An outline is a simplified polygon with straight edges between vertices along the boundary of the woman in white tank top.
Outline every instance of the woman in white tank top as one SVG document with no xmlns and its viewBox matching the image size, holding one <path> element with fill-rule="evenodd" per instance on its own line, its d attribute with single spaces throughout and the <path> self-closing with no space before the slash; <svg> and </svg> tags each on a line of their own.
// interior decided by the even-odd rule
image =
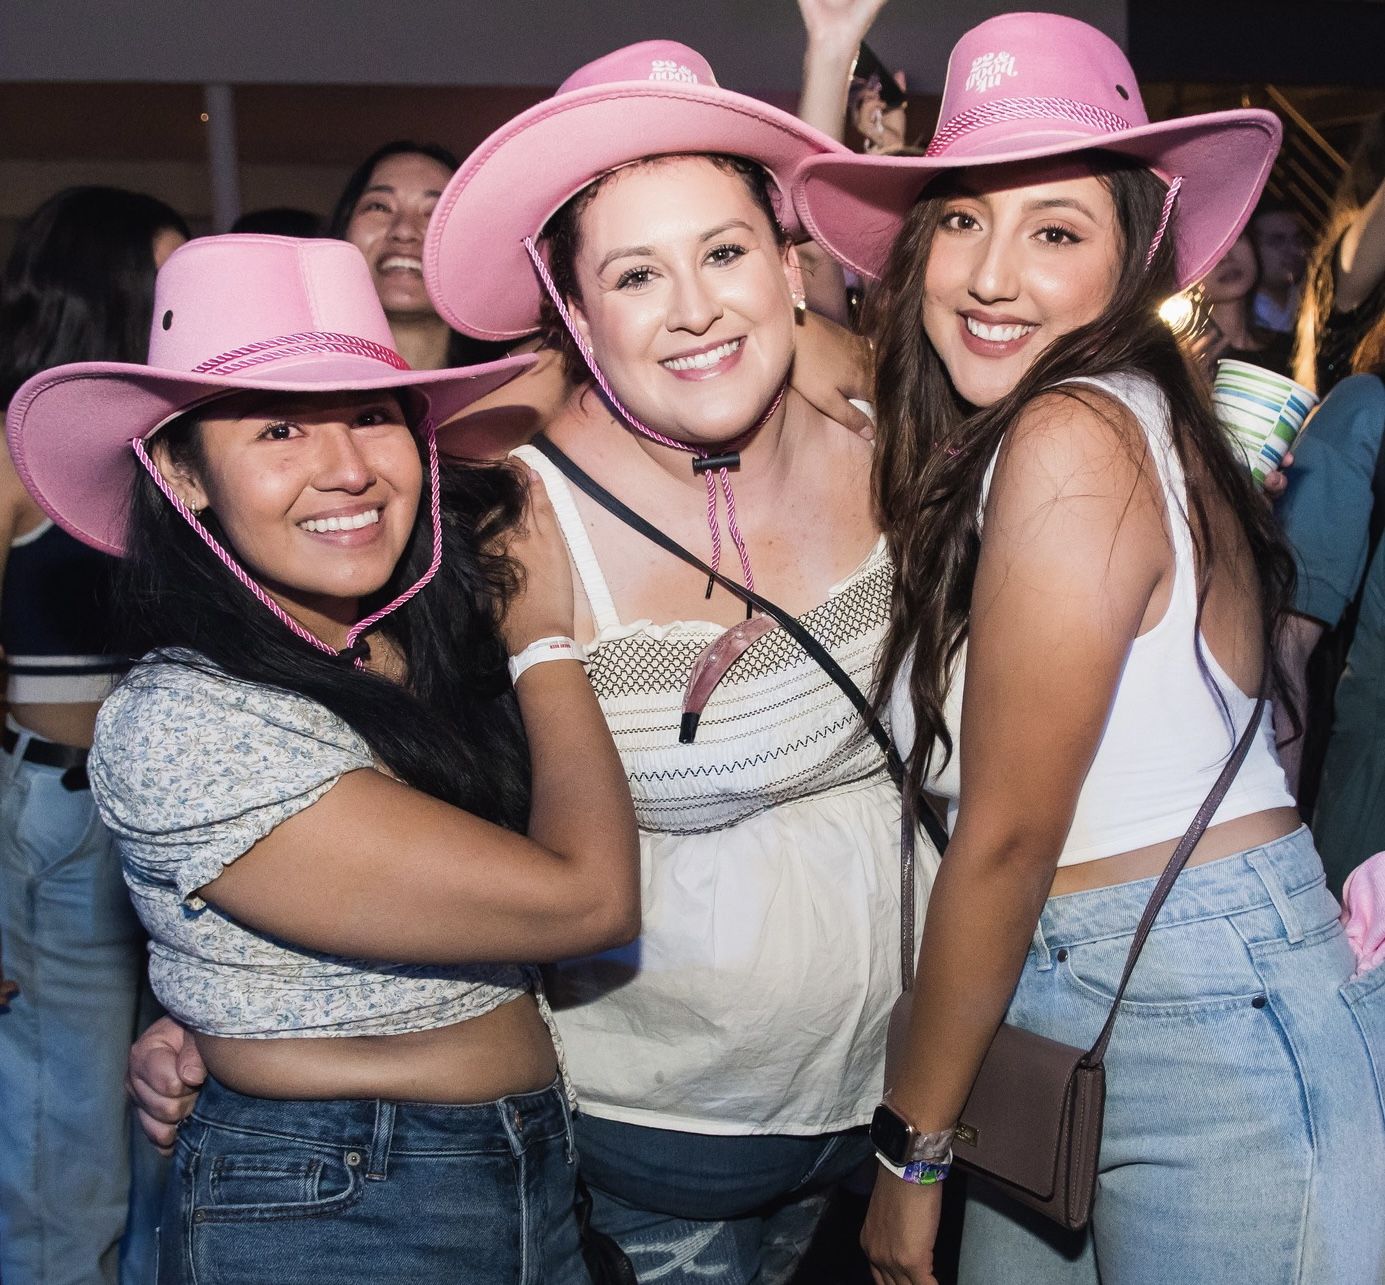
<svg viewBox="0 0 1385 1285">
<path fill-rule="evenodd" d="M 794 193 L 805 222 L 844 264 L 881 279 L 874 298 L 879 420 L 876 491 L 900 578 L 882 669 L 911 783 L 946 797 L 952 836 L 927 909 L 907 1053 L 881 1121 L 923 1135 L 924 1160 L 945 1161 L 960 1109 L 1002 1019 L 1070 1045 L 1091 1046 L 1110 1010 L 1137 921 L 1163 868 L 1249 721 L 1293 577 L 1276 529 L 1156 312 L 1159 300 L 1201 276 L 1238 234 L 1268 173 L 1280 131 L 1269 114 L 1245 110 L 1150 126 L 1120 49 L 1086 24 L 1045 14 L 1011 14 L 982 23 L 954 49 L 937 135 L 923 158 L 816 158 L 801 166 Z M 969 1285 L 1173 1281 L 1360 1282 L 1385 1280 L 1379 1194 L 1385 1181 L 1385 969 L 1357 978 L 1317 856 L 1284 788 L 1267 711 L 1244 765 L 1160 915 L 1122 1002 L 1107 1056 L 1108 1097 L 1095 1211 L 1088 1231 L 1066 1235 L 984 1186 L 967 1205 L 961 1279 Z M 879 1173 L 864 1240 L 880 1281 L 930 1283 L 939 1201 L 936 1163 Z M 903 1155 L 882 1126 L 876 1143 Z"/>
</svg>

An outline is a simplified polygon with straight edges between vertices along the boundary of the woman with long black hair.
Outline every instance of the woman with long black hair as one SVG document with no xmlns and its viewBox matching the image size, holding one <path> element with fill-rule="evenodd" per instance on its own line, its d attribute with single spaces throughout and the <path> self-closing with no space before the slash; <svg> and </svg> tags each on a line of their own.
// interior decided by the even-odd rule
<svg viewBox="0 0 1385 1285">
<path fill-rule="evenodd" d="M 532 963 L 628 941 L 639 923 L 634 825 L 623 775 L 574 645 L 565 553 L 541 498 L 528 505 L 515 471 L 440 464 L 433 427 L 511 376 L 526 358 L 461 371 L 413 372 L 396 352 L 361 256 L 340 243 L 234 235 L 197 241 L 171 258 L 159 277 L 150 365 L 74 364 L 32 380 L 14 398 L 8 436 L 20 475 L 52 517 L 90 545 L 127 556 L 120 597 L 140 661 L 102 709 L 89 769 L 102 814 L 116 834 L 133 901 L 152 939 L 152 982 L 165 1007 L 193 1032 L 210 1076 L 193 1120 L 183 1127 L 164 1210 L 159 1281 L 453 1281 L 585 1281 L 576 1232 L 569 1090 Z"/>
<path fill-rule="evenodd" d="M 16 1285 L 48 1281 L 143 1285 L 153 1268 L 153 1224 L 158 1198 L 158 1160 L 141 1145 L 135 1148 L 133 1187 L 129 1114 L 122 1092 L 124 1050 L 138 1029 L 144 982 L 144 936 L 128 902 L 110 836 L 97 816 L 83 767 L 98 708 L 122 668 L 112 631 L 108 588 L 114 564 L 52 523 L 25 490 L 6 452 L 0 448 L 0 639 L 8 672 L 0 776 L 0 1103 L 0 1276 Z M 20 385 L 41 370 L 75 360 L 140 362 L 147 352 L 156 268 L 189 236 L 181 215 L 151 196 L 106 187 L 77 187 L 54 194 L 21 225 L 0 281 L 0 408 L 7 407 Z"/>
<path fill-rule="evenodd" d="M 1280 140 L 1271 114 L 1244 110 L 1149 123 L 1129 64 L 1115 43 L 1084 23 L 1050 14 L 1009 14 L 980 24 L 954 48 L 938 132 L 922 158 L 818 157 L 801 167 L 794 195 L 807 224 L 840 260 L 874 277 L 879 428 L 875 489 L 899 578 L 881 674 L 911 789 L 946 796 L 952 835 L 926 912 L 908 1042 L 871 1131 L 882 1161 L 863 1238 L 880 1283 L 930 1283 L 940 1188 L 954 1154 L 994 1154 L 995 1139 L 957 1126 L 1001 1020 L 1079 1051 L 1093 1048 L 1114 1006 L 1095 1202 L 1089 1232 L 1065 1234 L 997 1186 L 981 1187 L 966 1212 L 960 1279 L 975 1285 L 1224 1280 L 1295 1283 L 1381 1279 L 1385 1258 L 1377 1195 L 1385 1178 L 1385 968 L 1361 975 L 1278 763 L 1267 697 L 1282 691 L 1273 644 L 1291 596 L 1293 566 L 1269 513 L 1157 311 L 1160 301 L 1206 272 L 1245 226 Z M 1161 909 L 1122 995 L 1124 968 L 1157 882 L 1199 813 L 1207 826 Z M 1238 743 L 1245 755 L 1229 784 L 1222 771 Z"/>
</svg>

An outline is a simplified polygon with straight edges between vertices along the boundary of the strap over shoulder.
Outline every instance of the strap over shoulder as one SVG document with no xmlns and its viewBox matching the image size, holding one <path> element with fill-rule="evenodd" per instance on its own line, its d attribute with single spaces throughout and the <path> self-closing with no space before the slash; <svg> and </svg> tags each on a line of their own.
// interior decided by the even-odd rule
<svg viewBox="0 0 1385 1285">
<path fill-rule="evenodd" d="M 511 457 L 521 460 L 542 478 L 562 534 L 579 576 L 598 634 L 618 628 L 621 623 L 606 579 L 601 569 L 592 541 L 576 505 L 571 486 L 561 472 L 545 454 L 533 445 L 522 445 L 511 452 Z"/>
</svg>

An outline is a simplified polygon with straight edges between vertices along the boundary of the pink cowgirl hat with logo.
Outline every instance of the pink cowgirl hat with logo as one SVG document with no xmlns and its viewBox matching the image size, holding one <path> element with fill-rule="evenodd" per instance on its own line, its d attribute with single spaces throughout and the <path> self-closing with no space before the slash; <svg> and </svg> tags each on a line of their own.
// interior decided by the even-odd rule
<svg viewBox="0 0 1385 1285">
<path fill-rule="evenodd" d="M 1050 157 L 1097 149 L 1140 161 L 1171 186 L 1155 245 L 1175 210 L 1176 274 L 1180 288 L 1199 280 L 1232 245 L 1250 217 L 1278 151 L 1282 129 L 1272 112 L 1234 109 L 1150 124 L 1131 66 L 1120 48 L 1105 35 L 1079 20 L 1047 13 L 1010 13 L 985 21 L 964 35 L 952 51 L 936 132 L 924 157 L 834 156 L 806 159 L 794 182 L 794 201 L 806 229 L 840 262 L 864 275 L 878 278 L 908 211 L 936 174 L 962 168 Z"/>
<path fill-rule="evenodd" d="M 436 308 L 453 327 L 484 340 L 512 340 L 533 332 L 539 325 L 541 287 L 523 240 L 537 240 L 545 224 L 567 201 L 601 176 L 643 157 L 673 154 L 718 153 L 742 156 L 763 166 L 778 186 L 778 215 L 792 233 L 799 230 L 789 192 L 794 170 L 806 158 L 821 154 L 850 155 L 844 147 L 792 116 L 758 100 L 720 88 L 708 62 L 694 50 L 677 42 L 654 40 L 627 46 L 576 70 L 550 98 L 505 124 L 467 158 L 448 184 L 431 217 L 423 254 L 425 281 Z"/>
<path fill-rule="evenodd" d="M 53 368 L 30 379 L 15 394 L 7 414 L 8 446 L 21 480 L 49 516 L 78 539 L 108 554 L 121 555 L 133 477 L 145 458 L 144 446 L 164 424 L 201 403 L 238 391 L 312 392 L 397 389 L 406 395 L 411 425 L 432 444 L 432 429 L 511 378 L 534 359 L 524 356 L 457 370 L 414 372 L 398 353 L 360 250 L 346 242 L 240 234 L 200 238 L 174 251 L 157 275 L 148 365 L 87 361 Z"/>
</svg>

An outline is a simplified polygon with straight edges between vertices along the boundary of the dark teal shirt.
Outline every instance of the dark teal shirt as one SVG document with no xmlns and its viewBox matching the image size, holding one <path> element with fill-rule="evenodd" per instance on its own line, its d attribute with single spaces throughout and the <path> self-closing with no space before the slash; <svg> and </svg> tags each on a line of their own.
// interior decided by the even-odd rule
<svg viewBox="0 0 1385 1285">
<path fill-rule="evenodd" d="M 1294 609 L 1331 627 L 1337 624 L 1345 608 L 1360 588 L 1368 557 L 1373 478 L 1385 428 L 1385 384 L 1374 375 L 1356 375 L 1338 384 L 1313 416 L 1295 450 L 1295 463 L 1289 471 L 1289 490 L 1278 506 L 1278 515 L 1295 554 L 1299 576 Z M 1385 558 L 1375 558 L 1365 587 L 1358 630 L 1385 631 Z"/>
</svg>

